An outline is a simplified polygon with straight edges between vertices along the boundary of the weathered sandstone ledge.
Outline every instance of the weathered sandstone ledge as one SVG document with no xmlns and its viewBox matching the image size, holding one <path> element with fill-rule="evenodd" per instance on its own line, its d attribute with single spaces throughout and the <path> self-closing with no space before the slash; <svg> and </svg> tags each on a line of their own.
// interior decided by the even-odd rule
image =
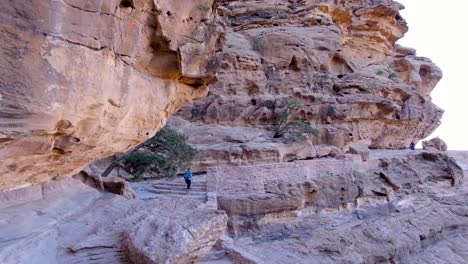
<svg viewBox="0 0 468 264">
<path fill-rule="evenodd" d="M 204 204 L 189 199 L 168 197 L 161 197 L 157 199 L 129 200 L 117 195 L 99 192 L 74 179 L 66 179 L 0 194 L 0 263 L 10 264 L 77 263 L 113 263 L 117 264 L 140 263 L 150 264 L 163 263 L 193 263 L 202 258 L 211 248 L 225 230 L 227 218 L 224 212 L 207 208 Z"/>
<path fill-rule="evenodd" d="M 443 152 L 407 151 L 372 151 L 368 161 L 363 163 L 357 155 L 344 156 L 339 159 L 330 158 L 283 163 L 250 166 L 213 168 L 208 171 L 208 184 L 216 187 L 219 207 L 229 214 L 228 227 L 234 239 L 223 239 L 221 246 L 236 263 L 452 263 L 465 263 L 468 256 L 468 220 L 466 216 L 468 212 L 468 186 L 464 176 L 467 166 L 466 152 L 449 154 L 457 159 L 457 163 Z"/>
<path fill-rule="evenodd" d="M 208 196 L 215 199 L 214 204 L 202 203 L 194 197 L 203 189 L 200 181 L 196 181 L 194 195 L 181 195 L 177 188 L 184 186 L 181 180 L 155 183 L 138 183 L 148 191 L 159 189 L 156 196 L 133 200 L 127 200 L 118 195 L 101 193 L 74 179 L 63 180 L 2 193 L 0 197 L 0 234 L 0 262 L 5 263 L 189 263 L 200 261 L 221 236 L 217 251 L 224 252 L 224 263 L 292 263 L 428 263 L 462 263 L 468 254 L 466 245 L 468 241 L 467 202 L 468 186 L 465 177 L 468 161 L 466 152 L 450 153 L 451 158 L 443 152 L 411 151 L 371 151 L 368 161 L 363 162 L 358 154 L 287 163 L 250 166 L 211 168 L 206 176 Z M 226 212 L 210 209 L 215 204 Z"/>
<path fill-rule="evenodd" d="M 169 115 L 192 100 L 204 97 L 207 91 L 206 85 L 215 80 L 222 43 L 223 24 L 218 18 L 213 0 L 193 1 L 174 0 L 166 1 L 137 0 L 86 1 L 74 0 L 18 0 L 0 6 L 0 191 L 22 186 L 47 182 L 54 177 L 71 176 L 91 161 L 125 151 L 151 136 L 164 125 Z"/>
<path fill-rule="evenodd" d="M 404 36 L 408 29 L 405 21 L 398 12 L 403 6 L 392 0 L 364 1 L 281 1 L 251 0 L 247 1 L 220 1 L 219 9 L 228 26 L 218 82 L 211 85 L 208 97 L 183 108 L 172 122 L 173 126 L 185 133 L 201 152 L 196 164 L 199 170 L 204 170 L 209 166 L 269 163 L 325 156 L 346 151 L 352 142 L 363 141 L 372 148 L 387 149 L 407 148 L 411 141 L 418 141 L 426 137 L 438 127 L 443 111 L 432 103 L 430 93 L 442 76 L 441 70 L 428 59 L 416 56 L 414 50 L 396 45 L 396 41 Z M 321 131 L 321 137 L 294 144 L 284 144 L 281 140 L 275 139 L 271 128 L 272 114 L 278 107 L 283 99 L 296 99 L 303 105 L 292 119 L 307 122 Z"/>
<path fill-rule="evenodd" d="M 196 0 L 97 0 L 16 0 L 0 6 L 0 195 L 0 263 L 14 264 L 71 263 L 117 264 L 196 263 L 212 264 L 213 252 L 217 251 L 224 258 L 213 263 L 464 263 L 468 257 L 468 186 L 464 176 L 468 167 L 468 154 L 464 152 L 389 150 L 402 148 L 429 135 L 439 124 L 442 113 L 431 101 L 430 93 L 442 76 L 442 71 L 428 59 L 417 57 L 414 50 L 395 45 L 408 29 L 399 11 L 403 6 L 391 0 Z M 192 190 L 187 192 L 182 179 L 166 179 L 128 184 L 114 175 L 103 182 L 99 175 L 111 158 L 96 162 L 77 174 L 89 162 L 125 151 L 151 136 L 166 123 L 170 115 L 190 101 L 204 99 L 188 105 L 169 121 L 172 126 L 185 134 L 200 153 L 194 163 L 194 171 L 207 171 L 205 175 L 195 177 Z M 274 137 L 271 121 L 274 112 L 285 98 L 298 100 L 302 106 L 291 119 L 307 122 L 320 130 L 322 136 L 293 144 Z M 446 146 L 439 139 L 425 143 L 426 149 L 445 150 Z"/>
</svg>

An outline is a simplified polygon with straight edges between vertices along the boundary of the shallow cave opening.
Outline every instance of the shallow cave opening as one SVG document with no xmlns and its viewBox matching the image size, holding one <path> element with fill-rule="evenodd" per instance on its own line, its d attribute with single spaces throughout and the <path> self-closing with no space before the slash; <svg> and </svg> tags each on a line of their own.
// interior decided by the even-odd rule
<svg viewBox="0 0 468 264">
<path fill-rule="evenodd" d="M 251 99 L 251 104 L 254 106 L 258 105 L 257 104 L 257 100 L 255 99 Z"/>
<path fill-rule="evenodd" d="M 341 79 L 345 76 L 343 74 L 339 74 L 338 73 L 337 78 Z"/>
<path fill-rule="evenodd" d="M 191 88 L 198 89 L 200 88 L 204 85 L 201 83 L 186 83 L 187 85 L 193 87 Z"/>
<path fill-rule="evenodd" d="M 296 56 L 293 56 L 289 65 L 289 69 L 293 70 L 294 71 L 300 71 L 300 67 L 299 69 L 298 62 Z"/>
<path fill-rule="evenodd" d="M 428 75 L 430 71 L 429 69 L 425 67 L 421 67 L 419 73 L 421 77 L 424 77 Z"/>
<path fill-rule="evenodd" d="M 135 8 L 134 5 L 133 0 L 123 0 L 121 1 L 119 6 L 122 8 Z"/>
<path fill-rule="evenodd" d="M 330 67 L 332 71 L 336 73 L 341 75 L 347 73 L 352 73 L 354 72 L 352 68 L 350 67 L 348 63 L 341 55 L 336 53 L 335 55 L 334 53 L 330 59 Z"/>
</svg>

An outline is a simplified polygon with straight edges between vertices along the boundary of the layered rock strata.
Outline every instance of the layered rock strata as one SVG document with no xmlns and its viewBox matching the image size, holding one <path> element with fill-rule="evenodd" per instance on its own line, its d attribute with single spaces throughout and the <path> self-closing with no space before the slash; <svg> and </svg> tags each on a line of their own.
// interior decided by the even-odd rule
<svg viewBox="0 0 468 264">
<path fill-rule="evenodd" d="M 414 50 L 395 44 L 408 30 L 406 23 L 399 13 L 403 6 L 391 0 L 365 1 L 279 1 L 251 0 L 247 1 L 220 1 L 219 9 L 228 26 L 218 82 L 210 86 L 208 97 L 183 108 L 172 124 L 187 135 L 201 152 L 196 164 L 200 171 L 211 165 L 243 165 L 318 157 L 346 151 L 350 143 L 361 141 L 373 148 L 400 149 L 427 136 L 438 126 L 443 111 L 432 103 L 430 93 L 442 76 L 441 70 L 428 59 L 416 56 Z M 271 117 L 285 99 L 299 101 L 302 106 L 290 119 L 304 121 L 319 129 L 321 133 L 319 138 L 310 137 L 306 142 L 287 144 L 273 137 Z"/>
<path fill-rule="evenodd" d="M 207 91 L 206 85 L 215 80 L 222 42 L 222 23 L 217 15 L 213 0 L 194 1 L 172 0 L 113 0 L 109 1 L 55 0 L 20 0 L 1 5 L 0 16 L 0 191 L 7 190 L 15 187 L 46 182 L 56 176 L 73 175 L 91 161 L 125 151 L 151 136 L 164 125 L 168 116 L 188 102 L 205 96 Z"/>
<path fill-rule="evenodd" d="M 248 263 L 440 263 L 465 263 L 468 256 L 468 235 L 467 204 L 468 186 L 464 180 L 464 171 L 455 161 L 444 153 L 435 152 L 387 151 L 373 152 L 364 164 L 358 156 L 348 156 L 341 159 L 321 159 L 289 163 L 249 166 L 234 168 L 215 168 L 209 171 L 208 180 L 217 186 L 219 207 L 229 214 L 229 229 L 234 236 L 233 240 L 224 242 L 226 252 L 235 252 L 233 259 L 240 256 Z"/>
<path fill-rule="evenodd" d="M 356 155 L 345 156 L 338 159 L 332 158 L 252 166 L 232 167 L 217 167 L 210 169 L 208 176 L 208 186 L 216 186 L 216 190 L 219 207 L 227 212 L 231 217 L 231 226 L 234 233 L 257 226 L 261 222 L 268 222 L 268 216 L 280 215 L 284 213 L 295 215 L 293 212 L 306 208 L 310 211 L 336 210 L 369 204 L 384 203 L 402 198 L 413 193 L 428 192 L 432 188 L 448 188 L 460 185 L 464 176 L 463 171 L 454 160 L 443 154 L 437 153 L 424 152 L 419 154 L 401 153 L 404 157 L 393 156 L 387 157 L 383 156 L 376 158 L 377 153 L 370 162 L 364 162 Z"/>
</svg>

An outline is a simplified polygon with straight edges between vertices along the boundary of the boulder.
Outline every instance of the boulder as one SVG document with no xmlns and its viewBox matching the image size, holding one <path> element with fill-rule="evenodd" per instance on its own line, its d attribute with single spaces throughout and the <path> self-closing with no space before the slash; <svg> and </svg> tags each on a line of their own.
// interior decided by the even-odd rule
<svg viewBox="0 0 468 264">
<path fill-rule="evenodd" d="M 124 236 L 124 247 L 130 260 L 134 263 L 148 264 L 167 263 L 181 264 L 188 263 L 195 263 L 203 258 L 213 246 L 224 232 L 226 227 L 227 217 L 225 212 L 206 209 L 195 210 L 197 211 L 190 210 L 185 212 L 179 211 L 178 214 L 174 214 L 169 217 L 158 214 L 156 215 L 148 215 L 141 219 L 137 219 L 132 227 L 125 231 Z"/>
<path fill-rule="evenodd" d="M 129 184 L 125 179 L 119 177 L 113 176 L 115 177 L 108 177 L 102 178 L 103 180 L 103 184 L 104 190 L 115 194 L 120 195 L 128 199 L 134 199 L 136 198 L 136 194 Z"/>
<path fill-rule="evenodd" d="M 425 150 L 430 150 L 443 151 L 447 151 L 447 144 L 441 139 L 437 137 L 430 140 L 422 142 L 424 151 Z"/>
<path fill-rule="evenodd" d="M 362 161 L 366 161 L 369 159 L 370 151 L 368 147 L 369 146 L 364 143 L 360 142 L 356 142 L 356 143 L 351 144 L 349 148 L 349 152 L 353 154 L 357 154 L 361 156 Z"/>
</svg>

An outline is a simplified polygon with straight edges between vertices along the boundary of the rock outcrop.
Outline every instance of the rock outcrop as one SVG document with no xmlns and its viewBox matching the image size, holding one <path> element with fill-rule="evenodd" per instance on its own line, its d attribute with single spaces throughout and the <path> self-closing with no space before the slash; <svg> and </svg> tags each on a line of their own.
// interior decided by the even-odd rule
<svg viewBox="0 0 468 264">
<path fill-rule="evenodd" d="M 199 160 L 195 162 L 200 171 L 211 165 L 243 165 L 294 160 L 331 155 L 345 151 L 352 142 L 365 141 L 370 148 L 400 149 L 429 135 L 438 126 L 443 111 L 431 102 L 430 93 L 442 76 L 441 70 L 428 59 L 415 56 L 415 51 L 395 44 L 408 30 L 406 23 L 399 13 L 403 6 L 391 0 L 365 1 L 281 1 L 251 0 L 247 1 L 220 1 L 219 9 L 228 26 L 218 82 L 211 85 L 208 97 L 183 108 L 172 122 L 173 126 L 185 133 L 201 152 Z M 305 142 L 288 145 L 275 138 L 271 128 L 273 113 L 285 98 L 298 100 L 302 106 L 290 120 L 303 120 L 321 131 L 320 138 L 310 138 Z"/>
<path fill-rule="evenodd" d="M 192 263 L 202 259 L 225 231 L 227 218 L 224 212 L 207 208 L 195 200 L 170 197 L 158 197 L 158 199 L 128 200 L 113 194 L 102 194 L 74 179 L 67 179 L 2 193 L 0 195 L 0 235 L 0 262 L 5 264 L 22 263 L 38 264 L 47 263 L 53 264 L 66 263 L 113 263 L 117 264 L 140 263 L 148 264 L 163 263 Z M 17 200 L 18 196 L 23 197 L 22 201 Z"/>
<path fill-rule="evenodd" d="M 121 263 L 210 263 L 212 247 L 237 263 L 464 263 L 468 258 L 468 183 L 463 179 L 467 169 L 468 154 L 441 152 L 447 147 L 440 139 L 425 143 L 425 150 L 398 150 L 429 135 L 438 125 L 443 111 L 432 103 L 430 93 L 442 76 L 442 71 L 428 59 L 417 57 L 414 50 L 395 45 L 408 29 L 399 12 L 403 7 L 392 0 L 196 0 L 120 0 L 98 1 L 74 0 L 16 0 L 0 6 L 0 263 Z M 187 191 L 181 178 L 129 183 L 122 179 L 123 173 L 117 170 L 104 180 L 99 174 L 115 159 L 108 156 L 125 151 L 151 136 L 166 123 L 170 115 L 189 102 L 206 97 L 202 100 L 188 105 L 169 121 L 172 127 L 185 134 L 200 153 L 193 167 L 195 171 L 207 171 L 206 175 L 195 176 L 191 191 Z M 286 100 L 297 100 L 301 105 L 288 119 L 308 123 L 320 131 L 320 137 L 308 137 L 304 142 L 291 142 L 277 136 L 272 120 Z"/>
<path fill-rule="evenodd" d="M 359 154 L 361 157 L 362 161 L 366 161 L 369 159 L 370 151 L 367 145 L 361 142 L 357 142 L 352 144 L 351 144 L 349 148 L 350 153 L 355 154 Z"/>
<path fill-rule="evenodd" d="M 56 176 L 73 175 L 91 161 L 125 151 L 151 136 L 164 125 L 169 115 L 192 100 L 204 97 L 207 92 L 206 85 L 215 80 L 223 41 L 223 23 L 218 17 L 214 0 L 193 1 L 173 0 L 154 1 L 150 0 L 122 0 L 100 1 L 68 0 L 58 1 L 20 0 L 2 4 L 0 10 L 0 191 L 22 186 L 46 182 Z"/>
<path fill-rule="evenodd" d="M 447 151 L 447 144 L 441 139 L 437 137 L 430 140 L 422 142 L 423 148 L 425 150 L 430 150 L 443 151 Z"/>
<path fill-rule="evenodd" d="M 239 167 L 217 167 L 210 170 L 208 176 L 208 185 L 217 186 L 218 206 L 230 215 L 231 227 L 236 234 L 241 230 L 256 227 L 259 223 L 267 221 L 268 216 L 287 214 L 298 214 L 293 212 L 307 208 L 317 211 L 351 208 L 365 204 L 376 204 L 400 199 L 408 195 L 436 187 L 445 188 L 451 186 L 460 186 L 464 176 L 463 171 L 454 160 L 443 154 L 427 152 L 419 153 L 403 152 L 386 157 L 393 152 L 376 153 L 371 161 L 364 162 L 356 155 L 348 155 L 339 159 L 330 158 L 284 163 Z"/>
<path fill-rule="evenodd" d="M 223 244 L 226 252 L 235 252 L 247 259 L 246 263 L 453 263 L 466 263 L 468 238 L 467 201 L 468 186 L 464 178 L 463 169 L 445 153 L 412 151 L 373 151 L 366 163 L 356 155 L 348 155 L 340 159 L 329 158 L 278 164 L 217 168 L 209 170 L 208 181 L 215 182 L 220 207 L 229 214 L 229 229 L 234 236 L 232 241 Z"/>
</svg>

